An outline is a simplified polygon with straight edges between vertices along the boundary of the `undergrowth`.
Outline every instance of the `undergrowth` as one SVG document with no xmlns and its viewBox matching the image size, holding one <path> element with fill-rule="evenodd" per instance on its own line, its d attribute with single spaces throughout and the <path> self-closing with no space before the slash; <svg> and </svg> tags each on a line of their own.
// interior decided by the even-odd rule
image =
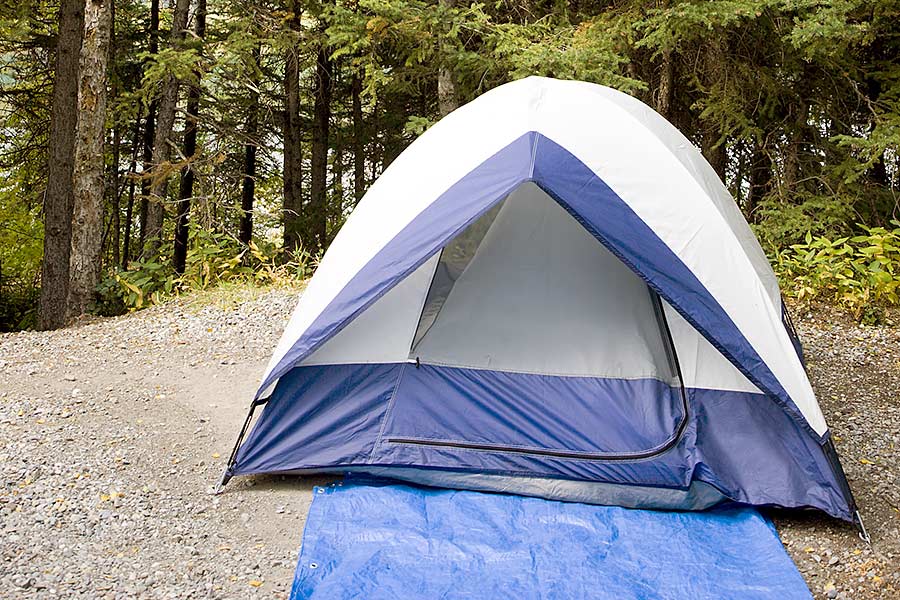
<svg viewBox="0 0 900 600">
<path fill-rule="evenodd" d="M 308 277 L 314 268 L 315 259 L 303 251 L 287 254 L 276 245 L 251 243 L 246 246 L 227 234 L 204 231 L 198 228 L 191 231 L 184 273 L 176 273 L 169 258 L 162 254 L 158 259 L 133 261 L 126 269 L 117 269 L 106 274 L 98 287 L 95 312 L 102 315 L 115 315 L 160 303 L 185 293 L 213 289 L 232 284 L 252 284 L 258 286 L 268 286 L 280 284 L 294 284 Z"/>
<path fill-rule="evenodd" d="M 836 238 L 807 234 L 804 243 L 794 244 L 776 254 L 774 265 L 781 281 L 783 293 L 803 305 L 815 301 L 823 301 L 836 304 L 848 311 L 859 321 L 869 324 L 881 323 L 887 307 L 900 305 L 900 221 L 892 220 L 893 229 L 860 226 L 861 234 Z"/>
</svg>

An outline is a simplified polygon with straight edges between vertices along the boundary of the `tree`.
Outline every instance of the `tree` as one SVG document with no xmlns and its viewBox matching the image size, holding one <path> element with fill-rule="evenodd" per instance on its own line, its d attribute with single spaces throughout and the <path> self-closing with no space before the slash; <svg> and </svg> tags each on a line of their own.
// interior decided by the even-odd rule
<svg viewBox="0 0 900 600">
<path fill-rule="evenodd" d="M 333 67 L 326 44 L 322 42 L 317 54 L 314 87 L 314 110 L 312 128 L 309 216 L 308 238 L 315 250 L 319 251 L 324 250 L 327 244 L 327 168 L 331 112 Z"/>
<path fill-rule="evenodd" d="M 143 147 L 141 191 L 141 199 L 139 209 L 139 245 L 142 249 L 147 238 L 151 181 L 150 177 L 153 170 L 153 152 L 156 127 L 156 116 L 158 112 L 158 98 L 154 95 L 148 106 L 143 134 Z M 149 29 L 148 33 L 149 43 L 149 55 L 155 57 L 159 52 L 159 0 L 150 0 Z"/>
<path fill-rule="evenodd" d="M 365 148 L 363 115 L 361 98 L 362 92 L 362 80 L 359 74 L 354 73 L 352 78 L 351 91 L 353 133 L 354 197 L 354 205 L 359 202 L 365 192 L 366 187 L 365 174 Z"/>
<path fill-rule="evenodd" d="M 253 233 L 253 213 L 256 177 L 257 133 L 258 135 L 260 98 L 259 89 L 260 47 L 258 44 L 253 50 L 251 62 L 251 90 L 244 134 L 246 138 L 244 149 L 244 160 L 242 182 L 241 207 L 241 213 L 239 233 L 239 241 L 244 244 L 250 244 Z"/>
<path fill-rule="evenodd" d="M 302 165 L 302 128 L 300 120 L 300 57 L 295 42 L 285 51 L 284 82 L 283 150 L 283 247 L 290 252 L 298 250 L 303 244 Z M 298 3 L 294 2 L 291 16 L 288 23 L 293 34 L 292 39 L 296 40 L 301 26 L 301 15 Z"/>
<path fill-rule="evenodd" d="M 87 0 L 85 4 L 83 41 L 80 60 L 80 83 L 78 93 L 78 118 L 73 170 L 74 203 L 72 221 L 70 265 L 70 283 L 68 293 L 68 317 L 84 314 L 93 300 L 95 290 L 100 280 L 103 222 L 104 180 L 104 146 L 107 94 L 107 70 L 112 22 L 112 0 Z"/>
<path fill-rule="evenodd" d="M 59 12 L 59 25 L 52 102 L 46 189 L 44 199 L 44 248 L 41 278 L 40 313 L 40 326 L 45 329 L 57 328 L 65 324 L 69 281 L 69 265 L 71 246 L 72 213 L 74 201 L 73 175 L 76 125 L 78 112 L 79 64 L 84 24 L 84 0 L 61 0 Z"/>
<path fill-rule="evenodd" d="M 201 71 L 195 68 L 194 74 L 195 80 L 189 90 L 188 94 L 182 152 L 187 162 L 182 169 L 179 190 L 175 229 L 173 259 L 174 270 L 178 274 L 183 274 L 185 269 L 189 231 L 191 200 L 194 194 L 195 171 L 191 164 L 197 159 L 197 133 L 201 91 L 200 87 Z M 194 29 L 195 39 L 202 42 L 206 33 L 206 0 L 197 0 Z"/>
<path fill-rule="evenodd" d="M 161 241 L 165 209 L 164 203 L 169 179 L 170 161 L 173 142 L 171 138 L 175 120 L 180 82 L 176 74 L 168 70 L 162 81 L 153 144 L 153 171 L 151 180 L 144 255 L 150 257 L 158 252 Z M 180 49 L 184 40 L 188 17 L 189 0 L 175 0 L 169 45 L 172 50 Z"/>
<path fill-rule="evenodd" d="M 457 108 L 459 104 L 453 72 L 448 65 L 442 63 L 438 70 L 437 81 L 438 115 L 445 116 Z M 456 0 L 438 0 L 441 7 L 447 9 L 455 8 Z"/>
</svg>

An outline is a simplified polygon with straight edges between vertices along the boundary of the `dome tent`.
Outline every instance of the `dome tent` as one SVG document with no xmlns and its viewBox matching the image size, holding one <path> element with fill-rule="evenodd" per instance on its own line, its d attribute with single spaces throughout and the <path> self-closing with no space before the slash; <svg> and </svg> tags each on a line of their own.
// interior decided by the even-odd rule
<svg viewBox="0 0 900 600">
<path fill-rule="evenodd" d="M 817 509 L 851 521 L 856 508 L 806 373 L 796 335 L 787 321 L 775 275 L 733 199 L 698 150 L 666 120 L 633 97 L 598 85 L 533 77 L 500 86 L 448 115 L 407 148 L 375 182 L 336 237 L 306 289 L 271 360 L 223 478 L 250 473 L 367 472 L 430 485 L 510 492 L 560 499 L 649 508 L 701 509 L 723 501 Z M 254 407 L 265 406 L 245 441 Z"/>
</svg>

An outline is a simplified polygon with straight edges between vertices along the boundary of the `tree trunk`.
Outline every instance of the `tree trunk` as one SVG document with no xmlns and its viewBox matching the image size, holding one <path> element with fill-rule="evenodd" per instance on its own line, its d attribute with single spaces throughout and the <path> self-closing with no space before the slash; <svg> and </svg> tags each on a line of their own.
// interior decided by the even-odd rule
<svg viewBox="0 0 900 600">
<path fill-rule="evenodd" d="M 781 182 L 781 193 L 786 196 L 795 192 L 802 173 L 801 155 L 808 126 L 809 110 L 808 103 L 801 99 L 798 104 L 793 107 L 797 112 L 794 121 L 794 125 L 787 133 L 788 143 L 784 151 L 783 162 L 783 176 Z"/>
<path fill-rule="evenodd" d="M 40 303 L 40 326 L 44 329 L 53 329 L 65 324 L 68 289 L 71 242 L 72 212 L 74 201 L 73 176 L 75 140 L 78 110 L 78 74 L 84 24 L 84 0 L 61 0 L 59 11 L 59 30 L 51 111 L 47 181 L 44 199 L 44 237 Z"/>
<path fill-rule="evenodd" d="M 660 68 L 659 84 L 655 101 L 655 108 L 658 113 L 667 119 L 671 121 L 673 114 L 672 106 L 674 95 L 674 59 L 671 50 L 663 50 Z"/>
<path fill-rule="evenodd" d="M 337 129 L 334 136 L 335 140 L 333 152 L 332 165 L 331 200 L 328 212 L 329 227 L 328 228 L 329 235 L 325 245 L 327 247 L 331 242 L 340 225 L 341 220 L 344 212 L 344 187 L 343 183 L 344 175 L 344 146 L 343 137 L 340 129 Z"/>
<path fill-rule="evenodd" d="M 352 103 L 353 138 L 354 187 L 354 198 L 357 204 L 365 192 L 365 158 L 363 132 L 363 115 L 361 102 L 362 82 L 358 74 L 354 74 L 351 85 Z"/>
<path fill-rule="evenodd" d="M 139 213 L 139 247 L 143 248 L 147 235 L 150 188 L 150 181 L 149 176 L 152 171 L 153 151 L 153 142 L 155 135 L 155 121 L 158 110 L 158 100 L 154 97 L 149 104 L 144 131 L 143 148 L 141 191 L 141 197 Z M 155 56 L 159 50 L 159 0 L 151 0 L 150 6 L 149 51 L 150 55 Z"/>
<path fill-rule="evenodd" d="M 120 177 L 119 168 L 121 141 L 121 134 L 119 128 L 115 126 L 113 137 L 113 162 L 111 174 L 111 191 L 112 227 L 113 231 L 112 248 L 112 257 L 111 264 L 116 265 L 120 263 L 121 226 L 120 201 Z"/>
<path fill-rule="evenodd" d="M 111 265 L 119 266 L 121 256 L 120 253 L 121 233 L 120 187 L 121 183 L 120 171 L 121 145 L 121 129 L 118 125 L 114 125 L 113 132 L 113 156 L 110 183 L 111 191 L 110 197 L 112 213 L 113 243 Z M 110 39 L 108 56 L 110 85 L 111 89 L 110 94 L 112 98 L 118 97 L 119 78 L 115 68 L 116 35 L 115 26 L 116 13 L 114 0 L 110 4 Z"/>
<path fill-rule="evenodd" d="M 191 86 L 188 96 L 183 145 L 183 154 L 189 163 L 182 168 L 179 190 L 179 198 L 175 229 L 173 256 L 174 271 L 178 274 L 183 274 L 185 270 L 189 231 L 189 223 L 191 200 L 194 194 L 195 173 L 192 165 L 197 151 L 197 130 L 199 107 L 201 93 L 200 84 L 201 73 L 195 70 L 196 84 Z M 206 0 L 197 0 L 197 5 L 195 17 L 195 35 L 200 40 L 204 39 L 206 26 Z"/>
<path fill-rule="evenodd" d="M 438 111 L 441 118 L 458 108 L 458 100 L 456 88 L 452 71 L 444 64 L 443 49 L 441 50 L 441 65 L 438 71 Z M 449 9 L 455 7 L 457 0 L 439 0 L 439 6 Z M 443 42 L 439 43 L 443 46 Z"/>
<path fill-rule="evenodd" d="M 760 202 L 769 192 L 771 188 L 772 170 L 772 164 L 763 144 L 758 142 L 754 147 L 750 165 L 749 182 L 749 190 L 746 205 L 744 208 L 747 220 L 751 222 L 755 222 L 755 212 Z"/>
<path fill-rule="evenodd" d="M 74 196 L 70 264 L 70 285 L 68 295 L 68 317 L 83 314 L 94 299 L 96 288 L 100 281 L 103 226 L 104 177 L 104 147 L 107 94 L 107 72 L 111 27 L 111 0 L 86 0 L 84 16 L 84 34 L 80 66 L 81 73 L 78 97 L 79 118 L 77 128 L 73 175 Z"/>
<path fill-rule="evenodd" d="M 179 80 L 171 73 L 166 75 L 162 84 L 153 145 L 152 165 L 154 170 L 151 181 L 144 254 L 146 258 L 156 255 L 160 246 L 164 216 L 164 199 L 169 179 L 167 171 L 171 154 L 172 134 L 176 112 L 179 87 Z M 171 48 L 180 48 L 184 39 L 188 16 L 189 0 L 175 0 L 170 43 Z"/>
<path fill-rule="evenodd" d="M 322 46 L 318 51 L 316 67 L 316 76 L 314 92 L 314 110 L 312 130 L 309 215 L 310 219 L 309 238 L 314 241 L 316 251 L 322 251 L 327 244 L 327 165 L 329 145 L 329 132 L 332 86 L 332 65 L 326 48 Z"/>
<path fill-rule="evenodd" d="M 720 141 L 720 133 L 717 128 L 707 123 L 704 127 L 702 147 L 703 154 L 718 176 L 724 182 L 726 178 L 727 162 L 727 147 L 725 139 Z"/>
<path fill-rule="evenodd" d="M 242 210 L 240 222 L 239 241 L 246 245 L 252 241 L 253 219 L 253 210 L 255 191 L 259 98 L 257 73 L 259 68 L 260 54 L 261 50 L 258 44 L 253 51 L 253 69 L 252 86 L 245 130 L 244 164 L 243 169 L 241 208 Z"/>
<path fill-rule="evenodd" d="M 124 234 L 122 250 L 122 259 L 121 264 L 122 268 L 126 268 L 131 258 L 131 254 L 133 213 L 135 196 L 135 182 L 140 135 L 141 136 L 140 119 L 136 119 L 135 128 L 133 132 L 131 161 L 129 166 L 128 185 L 129 189 L 125 215 Z"/>
<path fill-rule="evenodd" d="M 284 89 L 285 101 L 283 123 L 284 153 L 283 176 L 284 195 L 283 210 L 283 248 L 289 252 L 295 252 L 303 246 L 303 217 L 301 177 L 302 173 L 302 143 L 300 116 L 300 94 L 299 81 L 300 61 L 296 48 L 291 48 L 286 52 Z M 295 6 L 293 17 L 288 23 L 294 31 L 300 31 L 301 17 L 299 8 Z"/>
</svg>

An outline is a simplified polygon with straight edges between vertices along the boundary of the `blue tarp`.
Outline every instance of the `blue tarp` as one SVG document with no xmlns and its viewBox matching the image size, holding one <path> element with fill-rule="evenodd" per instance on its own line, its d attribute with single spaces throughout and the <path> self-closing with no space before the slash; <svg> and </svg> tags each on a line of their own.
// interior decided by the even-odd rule
<svg viewBox="0 0 900 600">
<path fill-rule="evenodd" d="M 290 598 L 332 598 L 400 599 L 413 598 L 472 599 L 513 598 L 517 600 L 602 598 L 617 599 L 811 599 L 804 581 L 784 549 L 771 522 L 753 508 L 730 508 L 698 513 L 659 512 L 559 502 L 509 495 L 432 489 L 351 481 L 315 489 Z"/>
</svg>

